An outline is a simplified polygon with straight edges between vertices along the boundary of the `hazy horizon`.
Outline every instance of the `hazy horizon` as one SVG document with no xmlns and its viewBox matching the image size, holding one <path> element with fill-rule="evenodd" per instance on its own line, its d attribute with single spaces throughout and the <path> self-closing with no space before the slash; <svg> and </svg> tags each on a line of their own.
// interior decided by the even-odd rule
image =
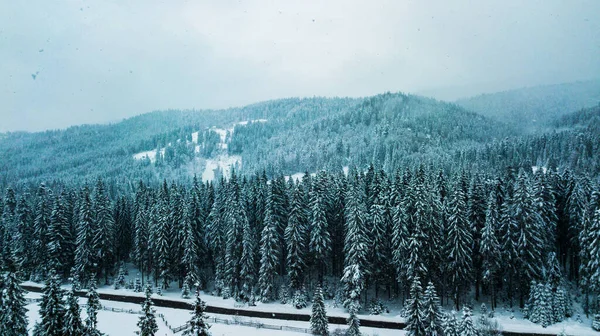
<svg viewBox="0 0 600 336">
<path fill-rule="evenodd" d="M 402 91 L 446 100 L 525 87 L 600 79 L 600 24 L 592 14 L 600 12 L 600 1 L 494 1 L 479 3 L 464 0 L 448 3 L 440 1 L 316 2 L 297 3 L 248 1 L 215 3 L 174 1 L 166 3 L 138 0 L 122 3 L 117 1 L 89 2 L 71 0 L 55 3 L 41 1 L 0 3 L 0 96 L 2 102 L 0 132 L 24 130 L 29 131 L 62 128 L 74 125 L 114 122 L 154 110 L 175 109 L 220 109 L 287 97 L 338 96 L 363 97 L 390 91 Z"/>
</svg>

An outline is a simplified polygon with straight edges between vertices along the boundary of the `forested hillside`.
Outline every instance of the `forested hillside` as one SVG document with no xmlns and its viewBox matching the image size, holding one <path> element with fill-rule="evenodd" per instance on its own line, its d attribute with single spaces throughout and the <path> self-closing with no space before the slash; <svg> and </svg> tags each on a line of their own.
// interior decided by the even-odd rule
<svg viewBox="0 0 600 336">
<path fill-rule="evenodd" d="M 3 195 L 0 201 L 0 267 L 22 278 L 40 281 L 56 276 L 60 282 L 70 278 L 86 287 L 95 279 L 120 286 L 123 264 L 135 265 L 141 279 L 163 289 L 196 287 L 216 295 L 246 303 L 279 301 L 302 309 L 321 287 L 325 297 L 348 309 L 352 322 L 358 312 L 378 313 L 385 309 L 382 299 L 405 304 L 403 313 L 411 330 L 451 328 L 438 303 L 457 309 L 485 302 L 493 311 L 502 304 L 512 310 L 520 307 L 522 316 L 545 327 L 577 315 L 599 313 L 600 249 L 600 120 L 597 106 L 576 111 L 553 120 L 547 133 L 522 134 L 509 126 L 450 104 L 416 96 L 389 93 L 363 99 L 321 98 L 277 100 L 224 111 L 175 111 L 151 113 L 112 125 L 75 127 L 61 131 L 9 134 L 0 141 Z M 242 164 L 213 180 L 202 180 L 185 169 L 190 162 L 240 156 Z M 307 171 L 299 180 L 286 176 Z M 428 325 L 421 320 L 428 313 Z"/>
<path fill-rule="evenodd" d="M 174 111 L 154 112 L 109 125 L 89 125 L 39 133 L 8 133 L 0 142 L 3 159 L 0 163 L 2 174 L 0 185 L 46 182 L 60 180 L 66 183 L 83 181 L 101 176 L 125 182 L 142 178 L 146 182 L 156 183 L 163 179 L 191 177 L 189 164 L 197 159 L 199 165 L 205 165 L 205 159 L 213 158 L 223 153 L 218 146 L 214 126 L 227 133 L 223 146 L 227 155 L 240 155 L 242 159 L 241 171 L 249 174 L 266 170 L 268 176 L 352 165 L 364 166 L 372 162 L 389 171 L 411 162 L 448 161 L 448 150 L 474 147 L 515 134 L 510 127 L 467 111 L 454 105 L 416 96 L 389 93 L 363 99 L 335 98 L 282 99 L 221 111 Z M 133 154 L 148 151 L 160 152 L 159 161 L 133 160 Z M 200 133 L 197 143 L 191 142 L 194 131 Z M 244 123 L 258 119 L 267 121 L 260 123 Z"/>
<path fill-rule="evenodd" d="M 600 80 L 593 80 L 553 85 L 539 86 L 482 95 L 458 100 L 457 104 L 467 109 L 512 125 L 526 131 L 545 129 L 553 120 L 564 115 L 580 109 L 596 106 L 600 101 Z"/>
</svg>

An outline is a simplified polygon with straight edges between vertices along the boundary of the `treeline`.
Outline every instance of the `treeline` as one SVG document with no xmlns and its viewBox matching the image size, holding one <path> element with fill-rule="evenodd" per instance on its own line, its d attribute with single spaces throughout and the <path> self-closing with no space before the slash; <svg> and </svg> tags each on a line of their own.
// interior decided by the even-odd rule
<svg viewBox="0 0 600 336">
<path fill-rule="evenodd" d="M 245 178 L 233 173 L 229 179 L 213 184 L 194 181 L 190 185 L 164 182 L 156 188 L 140 182 L 134 194 L 122 194 L 110 199 L 102 179 L 93 186 L 67 187 L 50 190 L 42 183 L 34 193 L 16 195 L 9 187 L 3 200 L 0 230 L 3 269 L 16 268 L 23 279 L 43 280 L 53 271 L 63 278 L 74 277 L 85 286 L 95 277 L 110 284 L 122 262 L 134 262 L 144 277 L 163 288 L 195 284 L 216 294 L 242 301 L 260 300 L 266 303 L 290 295 L 289 300 L 298 307 L 305 305 L 308 291 L 321 284 L 329 298 L 336 298 L 346 306 L 363 307 L 370 297 L 407 297 L 415 278 L 434 285 L 443 302 L 452 299 L 458 309 L 472 290 L 476 300 L 489 295 L 492 310 L 500 298 L 522 307 L 526 304 L 532 282 L 548 284 L 551 292 L 563 291 L 564 281 L 573 280 L 586 292 L 585 310 L 596 310 L 600 276 L 600 189 L 597 182 L 571 172 L 539 169 L 534 172 L 509 170 L 497 175 L 460 172 L 451 176 L 422 167 L 388 174 L 371 166 L 365 172 L 352 168 L 348 173 L 320 171 L 314 176 L 307 174 L 298 182 L 281 177 L 269 180 L 264 174 Z"/>
</svg>

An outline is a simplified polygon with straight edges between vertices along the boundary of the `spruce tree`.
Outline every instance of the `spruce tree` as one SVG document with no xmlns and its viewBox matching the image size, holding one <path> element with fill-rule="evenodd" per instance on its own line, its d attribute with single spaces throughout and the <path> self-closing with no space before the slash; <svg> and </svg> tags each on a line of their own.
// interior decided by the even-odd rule
<svg viewBox="0 0 600 336">
<path fill-rule="evenodd" d="M 182 220 L 181 232 L 183 249 L 183 259 L 182 261 L 187 271 L 187 274 L 193 282 L 199 282 L 201 277 L 199 264 L 201 264 L 198 240 L 201 238 L 196 235 L 196 230 L 194 227 L 193 217 L 195 209 L 197 206 L 195 196 L 192 196 L 188 204 L 185 208 L 185 211 Z"/>
<path fill-rule="evenodd" d="M 87 316 L 85 320 L 85 332 L 86 336 L 97 336 L 102 335 L 97 328 L 98 323 L 97 316 L 98 312 L 102 307 L 98 294 L 96 290 L 96 281 L 93 277 L 89 286 L 87 296 L 88 296 L 86 312 L 87 312 Z"/>
<path fill-rule="evenodd" d="M 359 306 L 358 302 L 352 301 L 354 302 L 351 302 L 348 309 L 349 311 L 349 316 L 347 321 L 348 327 L 347 331 L 346 332 L 346 336 L 359 336 L 361 335 L 360 328 L 360 321 L 356 314 L 357 314 L 358 310 L 359 310 Z"/>
<path fill-rule="evenodd" d="M 240 261 L 240 278 L 242 283 L 241 286 L 241 295 L 246 302 L 253 295 L 252 290 L 254 286 L 256 277 L 255 262 L 255 256 L 257 244 L 254 232 L 250 226 L 249 220 L 243 223 L 242 252 Z"/>
<path fill-rule="evenodd" d="M 423 294 L 420 278 L 417 274 L 413 279 L 410 290 L 410 297 L 407 301 L 405 306 L 406 326 L 407 335 L 412 336 L 420 336 L 425 335 L 426 323 L 425 318 L 426 314 L 425 310 Z"/>
<path fill-rule="evenodd" d="M 66 209 L 64 203 L 64 192 L 60 197 L 56 197 L 50 218 L 50 226 L 48 230 L 48 257 L 50 261 L 50 266 L 57 271 L 60 276 L 66 276 L 71 268 L 71 261 L 73 257 L 73 243 L 70 231 L 70 223 L 68 223 L 66 215 Z"/>
<path fill-rule="evenodd" d="M 23 278 L 27 279 L 31 273 L 33 266 L 32 253 L 29 253 L 29 248 L 33 238 L 32 223 L 32 214 L 26 198 L 23 194 L 19 199 L 16 212 L 16 222 L 15 235 L 13 244 L 12 258 L 18 271 Z"/>
<path fill-rule="evenodd" d="M 540 214 L 536 212 L 532 202 L 531 192 L 524 172 L 521 169 L 514 190 L 514 195 L 512 201 L 512 216 L 516 222 L 517 248 L 518 253 L 517 266 L 520 280 L 521 304 L 522 306 L 527 286 L 532 280 L 538 280 L 541 276 L 542 261 L 543 241 L 540 234 L 544 230 Z"/>
<path fill-rule="evenodd" d="M 243 251 L 243 228 L 248 220 L 241 196 L 240 189 L 234 172 L 233 171 L 229 182 L 227 200 L 225 211 L 225 226 L 226 230 L 224 268 L 223 274 L 225 287 L 229 290 L 231 295 L 236 299 L 240 298 L 241 281 L 240 274 L 240 262 Z"/>
<path fill-rule="evenodd" d="M 460 332 L 458 322 L 454 313 L 446 313 L 444 317 L 443 326 L 443 335 L 446 336 L 460 336 Z"/>
<path fill-rule="evenodd" d="M 147 285 L 145 291 L 145 296 L 146 298 L 142 304 L 142 314 L 139 318 L 137 325 L 140 329 L 140 336 L 154 336 L 158 330 L 158 326 L 155 315 L 155 311 L 153 307 L 153 303 L 151 299 L 152 291 L 150 285 Z"/>
<path fill-rule="evenodd" d="M 106 193 L 103 181 L 99 178 L 97 181 L 95 191 L 93 203 L 93 211 L 95 222 L 92 244 L 92 254 L 98 264 L 98 271 L 104 273 L 105 279 L 105 283 L 108 284 L 108 277 L 113 267 L 113 263 L 115 254 L 114 247 L 115 231 L 115 224 L 110 201 Z"/>
<path fill-rule="evenodd" d="M 425 326 L 424 330 L 426 335 L 433 336 L 439 336 L 443 335 L 443 328 L 442 313 L 438 297 L 436 292 L 435 287 L 432 282 L 429 282 L 427 287 L 423 296 L 423 302 L 424 314 L 423 321 Z"/>
<path fill-rule="evenodd" d="M 210 326 L 206 321 L 207 317 L 204 313 L 206 306 L 205 302 L 200 298 L 200 293 L 198 290 L 196 293 L 196 299 L 193 305 L 193 310 L 191 313 L 192 317 L 188 322 L 189 328 L 182 335 L 197 336 L 210 336 L 209 330 Z"/>
<path fill-rule="evenodd" d="M 276 295 L 275 287 L 275 276 L 277 275 L 280 250 L 276 223 L 273 217 L 272 204 L 269 197 L 267 200 L 265 211 L 264 226 L 261 236 L 260 249 L 259 253 L 260 259 L 260 264 L 258 286 L 260 300 L 265 303 L 274 299 Z M 270 196 L 270 189 L 268 193 Z"/>
<path fill-rule="evenodd" d="M 479 334 L 478 333 L 475 327 L 474 322 L 472 318 L 472 314 L 471 309 L 464 305 L 463 310 L 463 314 L 462 319 L 459 326 L 460 334 L 462 336 L 476 336 Z"/>
<path fill-rule="evenodd" d="M 483 283 L 488 286 L 491 293 L 491 305 L 492 311 L 496 306 L 496 279 L 500 270 L 501 254 L 499 242 L 497 238 L 498 226 L 498 212 L 495 192 L 493 191 L 490 195 L 487 206 L 485 221 L 479 247 L 479 251 L 482 263 L 481 267 Z"/>
<path fill-rule="evenodd" d="M 309 232 L 310 234 L 309 251 L 316 268 L 318 276 L 318 281 L 322 284 L 323 278 L 325 271 L 327 259 L 331 250 L 331 239 L 327 221 L 325 191 L 326 176 L 323 172 L 318 173 L 309 196 L 310 202 L 309 216 L 310 228 Z"/>
<path fill-rule="evenodd" d="M 360 297 L 365 285 L 365 279 L 367 274 L 368 238 L 366 230 L 366 217 L 367 213 L 364 204 L 360 185 L 357 176 L 348 188 L 346 199 L 346 234 L 344 242 L 345 259 L 344 262 L 345 267 L 341 281 L 344 287 L 345 297 L 344 305 L 347 307 L 354 301 L 357 310 L 360 309 Z"/>
<path fill-rule="evenodd" d="M 287 249 L 287 266 L 291 289 L 294 291 L 301 289 L 303 282 L 306 269 L 306 261 L 308 245 L 307 238 L 307 220 L 304 201 L 304 194 L 302 189 L 298 185 L 294 189 L 288 222 L 285 232 L 285 237 Z"/>
<path fill-rule="evenodd" d="M 79 336 L 84 335 L 85 329 L 81 318 L 81 314 L 80 307 L 78 303 L 78 298 L 75 293 L 76 286 L 77 285 L 73 284 L 71 290 L 67 292 L 66 298 L 66 302 L 65 321 L 63 328 L 63 334 L 66 336 Z"/>
<path fill-rule="evenodd" d="M 10 271 L 6 276 L 4 284 L 3 298 L 1 302 L 2 310 L 0 314 L 0 331 L 2 335 L 9 336 L 18 336 L 27 335 L 27 329 L 28 323 L 26 313 L 27 312 L 26 303 L 24 296 L 25 292 L 21 286 L 14 271 Z"/>
<path fill-rule="evenodd" d="M 449 253 L 448 260 L 449 275 L 455 302 L 456 308 L 458 310 L 460 299 L 469 282 L 472 278 L 472 258 L 472 237 L 470 227 L 467 219 L 465 215 L 466 211 L 465 195 L 460 187 L 456 186 L 449 204 L 448 231 L 447 243 L 448 245 L 447 249 Z"/>
<path fill-rule="evenodd" d="M 39 310 L 40 320 L 37 322 L 33 332 L 34 336 L 62 336 L 65 323 L 65 309 L 63 299 L 63 293 L 60 287 L 60 279 L 52 270 L 48 279 L 45 284 Z"/>
<path fill-rule="evenodd" d="M 50 192 L 43 183 L 38 187 L 37 198 L 37 202 L 35 208 L 35 213 L 33 225 L 33 239 L 32 243 L 33 247 L 32 251 L 33 257 L 33 264 L 35 265 L 36 275 L 43 277 L 49 269 L 48 260 L 47 256 L 48 252 L 47 248 L 48 244 L 48 229 L 50 221 L 51 208 L 49 202 Z"/>
<path fill-rule="evenodd" d="M 77 232 L 75 254 L 74 267 L 75 273 L 78 277 L 80 282 L 85 286 L 87 282 L 89 275 L 95 273 L 94 260 L 91 248 L 94 237 L 94 221 L 92 211 L 92 205 L 88 188 L 85 186 L 82 191 L 80 204 L 79 215 L 77 226 Z"/>
<path fill-rule="evenodd" d="M 321 287 L 317 287 L 314 294 L 313 299 L 312 311 L 310 320 L 311 328 L 311 333 L 315 335 L 319 335 L 324 336 L 329 335 L 328 326 L 328 320 L 325 307 L 323 295 Z"/>
</svg>

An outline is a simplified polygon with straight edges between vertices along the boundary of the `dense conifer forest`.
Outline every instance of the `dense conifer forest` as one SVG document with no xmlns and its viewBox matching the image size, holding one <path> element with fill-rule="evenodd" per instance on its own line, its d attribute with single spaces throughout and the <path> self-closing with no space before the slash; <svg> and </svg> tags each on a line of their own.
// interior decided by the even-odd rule
<svg viewBox="0 0 600 336">
<path fill-rule="evenodd" d="M 409 329 L 415 335 L 451 334 L 452 321 L 443 318 L 440 304 L 459 310 L 473 300 L 494 311 L 501 302 L 522 309 L 530 320 L 547 326 L 571 316 L 573 295 L 580 297 L 585 314 L 599 313 L 600 273 L 600 105 L 567 114 L 548 123 L 549 131 L 526 133 L 451 104 L 403 94 L 386 94 L 364 99 L 292 99 L 263 103 L 220 113 L 170 112 L 148 114 L 109 126 L 85 126 L 33 134 L 10 133 L 0 140 L 3 195 L 0 199 L 0 267 L 7 273 L 6 294 L 18 279 L 57 282 L 71 280 L 85 288 L 122 282 L 123 265 L 132 263 L 139 271 L 138 291 L 147 284 L 160 288 L 198 289 L 242 302 L 284 302 L 301 309 L 315 300 L 314 328 L 323 331 L 321 301 L 334 300 L 350 312 L 349 331 L 358 328 L 356 313 L 381 309 L 380 301 L 394 298 L 404 304 Z M 183 169 L 190 160 L 214 157 L 217 153 L 242 156 L 242 165 L 212 181 L 204 181 Z M 209 127 L 241 120 L 264 119 L 268 121 L 237 124 L 226 137 L 227 148 L 217 146 L 221 138 Z M 156 161 L 131 159 L 133 152 L 158 149 Z M 470 330 L 470 311 L 466 308 L 460 330 Z M 190 133 L 198 131 L 200 152 L 194 152 Z M 288 177 L 297 172 L 305 172 L 301 178 Z"/>
</svg>

